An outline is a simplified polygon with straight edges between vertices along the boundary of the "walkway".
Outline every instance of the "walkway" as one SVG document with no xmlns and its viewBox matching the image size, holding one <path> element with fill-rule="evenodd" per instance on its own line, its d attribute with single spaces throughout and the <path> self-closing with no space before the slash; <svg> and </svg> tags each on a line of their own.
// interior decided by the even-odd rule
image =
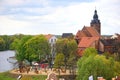
<svg viewBox="0 0 120 80">
<path fill-rule="evenodd" d="M 56 72 L 55 69 L 51 69 L 53 70 L 49 69 L 46 69 L 46 72 L 44 69 L 40 70 L 38 70 L 38 74 L 37 72 L 36 74 L 34 70 L 29 71 L 29 73 L 26 72 L 20 73 L 18 69 L 13 69 L 15 70 L 11 70 L 10 73 L 17 74 L 32 75 L 48 75 L 48 74 L 53 72 L 54 73 L 57 75 L 59 75 L 59 73 L 56 69 Z M 66 70 L 66 72 L 61 72 L 60 70 L 60 75 L 71 75 L 69 71 L 70 70 Z"/>
</svg>

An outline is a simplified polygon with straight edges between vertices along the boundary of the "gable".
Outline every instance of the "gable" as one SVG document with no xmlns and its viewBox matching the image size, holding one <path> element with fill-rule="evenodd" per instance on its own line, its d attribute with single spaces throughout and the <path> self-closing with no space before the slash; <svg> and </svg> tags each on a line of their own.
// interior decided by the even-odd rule
<svg viewBox="0 0 120 80">
<path fill-rule="evenodd" d="M 85 33 L 84 35 L 84 32 L 80 30 L 79 30 L 76 35 L 75 38 L 76 39 L 83 37 L 87 37 Z"/>
</svg>

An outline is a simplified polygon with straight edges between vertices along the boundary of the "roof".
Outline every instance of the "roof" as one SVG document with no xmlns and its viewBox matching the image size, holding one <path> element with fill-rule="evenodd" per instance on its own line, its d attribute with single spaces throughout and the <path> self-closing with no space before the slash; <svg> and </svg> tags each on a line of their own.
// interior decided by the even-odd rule
<svg viewBox="0 0 120 80">
<path fill-rule="evenodd" d="M 44 36 L 48 39 L 48 40 L 52 37 L 54 36 L 50 34 L 48 34 Z"/>
<path fill-rule="evenodd" d="M 115 42 L 115 39 L 105 39 L 100 41 L 106 46 L 113 46 Z"/>
<path fill-rule="evenodd" d="M 89 33 L 88 37 L 100 37 L 100 34 L 97 31 L 96 29 L 94 29 L 93 27 L 86 27 L 85 25 L 84 28 L 82 29 L 84 31 L 85 34 L 88 34 Z M 89 36 L 90 34 L 91 36 Z M 87 32 L 89 32 L 87 33 Z M 87 31 L 87 32 L 86 32 Z"/>
<path fill-rule="evenodd" d="M 110 39 L 114 39 L 119 37 L 120 35 L 120 34 L 116 33 L 110 37 L 112 38 Z"/>
<path fill-rule="evenodd" d="M 90 45 L 94 42 L 99 40 L 99 37 L 82 37 L 80 42 L 79 43 L 78 47 L 87 47 L 85 48 L 90 47 Z"/>
<path fill-rule="evenodd" d="M 76 34 L 75 39 L 80 39 L 82 37 L 100 37 L 100 35 L 97 31 L 97 30 L 92 27 L 84 26 L 82 30 L 78 30 L 78 32 Z"/>
<path fill-rule="evenodd" d="M 75 37 L 76 39 L 82 37 L 87 37 L 85 33 L 81 30 L 78 30 L 78 31 Z"/>
<path fill-rule="evenodd" d="M 63 33 L 62 36 L 62 38 L 68 38 L 74 35 L 71 33 Z"/>
</svg>

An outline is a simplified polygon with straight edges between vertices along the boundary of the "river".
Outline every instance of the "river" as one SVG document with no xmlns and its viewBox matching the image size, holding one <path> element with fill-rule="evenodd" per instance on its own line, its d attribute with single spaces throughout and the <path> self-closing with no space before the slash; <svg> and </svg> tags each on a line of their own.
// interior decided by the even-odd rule
<svg viewBox="0 0 120 80">
<path fill-rule="evenodd" d="M 0 72 L 3 72 L 8 71 L 14 68 L 14 65 L 8 61 L 8 58 L 11 57 L 15 56 L 15 52 L 10 50 L 6 51 L 0 51 Z"/>
</svg>

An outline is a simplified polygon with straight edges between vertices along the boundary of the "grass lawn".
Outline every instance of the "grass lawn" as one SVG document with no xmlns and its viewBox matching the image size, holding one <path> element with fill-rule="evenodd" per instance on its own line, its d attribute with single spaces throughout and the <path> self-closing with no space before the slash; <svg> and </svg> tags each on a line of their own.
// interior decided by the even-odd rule
<svg viewBox="0 0 120 80">
<path fill-rule="evenodd" d="M 17 77 L 20 76 L 16 74 L 12 74 L 8 72 L 2 72 L 4 73 L 0 73 L 0 80 L 17 80 Z M 44 75 L 35 75 L 31 76 L 29 75 L 24 75 L 21 80 L 44 80 L 48 77 Z"/>
</svg>

